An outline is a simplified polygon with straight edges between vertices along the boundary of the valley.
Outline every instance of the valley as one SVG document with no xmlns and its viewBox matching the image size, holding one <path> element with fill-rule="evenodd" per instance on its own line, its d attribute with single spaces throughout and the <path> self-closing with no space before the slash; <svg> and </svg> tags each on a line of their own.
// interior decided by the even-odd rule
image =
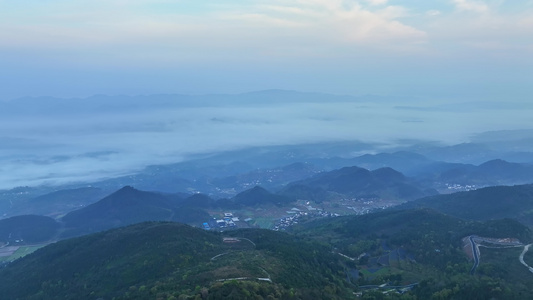
<svg viewBox="0 0 533 300">
<path fill-rule="evenodd" d="M 3 192 L 4 218 L 0 219 L 1 259 L 4 270 L 31 269 L 24 261 L 34 259 L 36 264 L 45 264 L 41 256 L 58 245 L 92 240 L 71 264 L 81 266 L 78 260 L 85 251 L 96 251 L 95 259 L 129 261 L 121 254 L 113 258 L 91 247 L 111 247 L 110 243 L 97 240 L 111 233 L 128 244 L 137 243 L 121 236 L 123 231 L 133 236 L 142 232 L 145 225 L 154 229 L 184 222 L 192 228 L 184 230 L 192 237 L 186 243 L 197 243 L 200 236 L 214 240 L 192 247 L 203 251 L 213 245 L 218 245 L 201 260 L 198 251 L 178 253 L 179 258 L 167 258 L 189 263 L 178 270 L 154 274 L 160 280 L 152 281 L 138 271 L 144 267 L 121 267 L 121 278 L 128 278 L 129 288 L 116 281 L 114 298 L 147 297 L 146 293 L 186 298 L 196 295 L 215 295 L 231 287 L 231 293 L 269 293 L 276 299 L 292 293 L 305 300 L 310 295 L 325 299 L 347 299 L 350 295 L 363 298 L 379 295 L 392 299 L 435 298 L 437 294 L 479 295 L 497 280 L 508 289 L 492 295 L 511 298 L 527 292 L 523 287 L 533 278 L 527 263 L 533 261 L 525 247 L 533 241 L 533 235 L 527 223 L 529 211 L 533 211 L 533 189 L 530 184 L 492 187 L 492 179 L 473 181 L 476 169 L 494 167 L 494 172 L 506 168 L 528 170 L 528 163 L 512 164 L 500 161 L 471 166 L 458 164 L 434 163 L 416 156 L 424 171 L 412 172 L 417 168 L 414 162 L 409 164 L 410 177 L 381 163 L 375 170 L 352 166 L 329 170 L 333 159 L 314 160 L 314 164 L 294 162 L 283 167 L 253 166 L 252 162 L 266 155 L 264 151 L 257 157 L 251 149 L 252 158 L 244 163 L 235 162 L 220 168 L 219 158 L 205 158 L 197 162 L 149 168 L 150 181 L 166 177 L 167 186 L 158 185 L 165 191 L 142 190 L 128 184 L 146 184 L 146 173 L 92 183 L 87 187 L 69 185 L 53 191 L 46 187 L 17 189 Z M 145 255 L 136 245 L 130 255 L 142 255 L 147 262 L 170 254 L 161 252 L 165 247 L 153 237 L 147 237 Z M 76 295 L 77 283 L 68 283 L 58 286 L 53 279 L 46 281 L 46 288 L 35 286 L 34 293 Z M 390 165 L 397 165 L 408 156 L 404 151 L 386 154 Z M 365 160 L 367 167 L 384 153 L 373 156 L 366 155 L 349 160 Z M 312 272 L 294 282 L 286 272 Z M 110 295 L 110 291 L 97 286 L 92 287 L 93 295 Z M 100 272 L 86 270 L 86 285 Z M 314 256 L 319 253 L 328 260 L 327 267 Z M 34 292 L 3 288 L 17 295 Z M 57 280 L 64 282 L 67 271 L 56 275 Z M 317 278 L 324 278 L 324 285 L 315 285 Z M 185 287 L 191 284 L 201 288 L 193 290 Z M 25 276 L 20 273 L 8 281 Z M 509 179 L 508 171 L 499 174 Z M 204 166 L 195 170 L 190 164 Z M 313 254 L 303 260 L 297 257 Z M 182 278 L 176 286 L 174 278 Z M 28 278 L 29 282 L 44 279 Z M 10 216 L 22 212 L 30 214 Z"/>
<path fill-rule="evenodd" d="M 248 0 L 198 1 L 192 0 L 0 1 L 0 300 L 528 300 L 533 296 L 533 1 L 475 0 L 412 1 L 406 0 Z"/>
</svg>

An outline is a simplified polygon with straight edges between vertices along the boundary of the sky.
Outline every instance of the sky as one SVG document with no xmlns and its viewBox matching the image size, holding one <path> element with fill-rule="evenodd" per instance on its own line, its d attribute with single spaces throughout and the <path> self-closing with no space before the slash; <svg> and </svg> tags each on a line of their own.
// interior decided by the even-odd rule
<svg viewBox="0 0 533 300">
<path fill-rule="evenodd" d="M 97 94 L 126 95 L 169 93 L 199 94 L 220 93 L 238 93 L 268 89 L 282 89 L 355 95 L 414 95 L 429 98 L 456 98 L 505 101 L 509 99 L 527 101 L 533 89 L 533 1 L 489 0 L 437 0 L 433 1 L 407 0 L 219 0 L 215 1 L 193 0 L 30 0 L 24 1 L 0 0 L 0 101 L 28 96 L 85 97 Z"/>
</svg>

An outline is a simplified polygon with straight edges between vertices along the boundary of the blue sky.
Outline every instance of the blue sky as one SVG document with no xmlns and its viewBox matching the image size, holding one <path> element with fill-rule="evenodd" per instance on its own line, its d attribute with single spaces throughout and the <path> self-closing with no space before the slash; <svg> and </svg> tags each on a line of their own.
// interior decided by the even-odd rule
<svg viewBox="0 0 533 300">
<path fill-rule="evenodd" d="M 505 100 L 509 98 L 527 100 L 533 89 L 533 1 L 439 0 L 435 1 L 405 0 L 283 0 L 213 1 L 127 0 L 28 1 L 0 0 L 0 80 L 4 83 L 0 95 L 0 101 L 25 96 L 87 97 L 94 94 L 219 93 L 236 93 L 273 88 L 345 94 L 413 95 L 426 97 Z"/>
</svg>

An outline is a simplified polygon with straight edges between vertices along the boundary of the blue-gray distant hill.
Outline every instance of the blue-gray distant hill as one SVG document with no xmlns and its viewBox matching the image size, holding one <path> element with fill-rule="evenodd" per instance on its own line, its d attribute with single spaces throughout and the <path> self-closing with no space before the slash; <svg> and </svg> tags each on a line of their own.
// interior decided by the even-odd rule
<svg viewBox="0 0 533 300">
<path fill-rule="evenodd" d="M 418 183 L 423 183 L 424 186 L 432 186 L 436 188 L 441 188 L 446 184 L 472 185 L 481 186 L 511 185 L 533 183 L 533 164 L 509 162 L 501 159 L 496 159 L 490 160 L 478 165 L 437 161 L 431 160 L 421 155 L 408 152 L 397 152 L 393 153 L 381 153 L 373 155 L 367 154 L 348 160 L 360 167 L 366 168 L 370 170 L 382 167 L 391 167 L 404 173 L 416 179 Z"/>
<path fill-rule="evenodd" d="M 170 196 L 152 192 L 148 192 L 137 190 L 131 187 L 127 186 L 95 203 L 83 208 L 69 213 L 62 218 L 66 228 L 64 237 L 86 234 L 146 221 L 175 221 L 185 223 L 199 224 L 210 216 L 204 210 L 180 205 L 180 199 Z"/>
<path fill-rule="evenodd" d="M 282 188 L 292 182 L 310 177 L 320 172 L 322 169 L 312 164 L 308 163 L 297 162 L 295 163 L 280 167 L 264 169 L 256 169 L 252 171 L 226 177 L 221 177 L 210 180 L 210 184 L 217 187 L 219 189 L 232 189 L 240 192 L 248 189 L 254 186 L 260 186 L 266 189 L 274 191 Z"/>
<path fill-rule="evenodd" d="M 444 182 L 466 184 L 473 184 L 489 186 L 494 185 L 503 185 L 520 184 L 533 183 L 533 165 L 522 163 L 512 163 L 499 159 L 488 161 L 478 166 L 468 165 L 461 165 L 443 172 L 438 175 L 434 180 Z"/>
<path fill-rule="evenodd" d="M 11 201 L 11 206 L 6 210 L 9 215 L 19 215 L 28 214 L 45 215 L 53 217 L 59 217 L 69 212 L 91 204 L 101 199 L 108 194 L 108 191 L 100 188 L 90 187 L 83 187 L 81 188 L 65 189 L 26 199 L 21 199 L 17 201 Z"/>
<path fill-rule="evenodd" d="M 122 95 L 96 95 L 84 98 L 27 97 L 5 102 L 0 102 L 0 115 L 24 115 L 29 116 L 73 114 L 78 115 L 112 113 L 123 113 L 174 108 L 195 107 L 226 107 L 236 105 L 269 105 L 275 103 L 318 103 L 326 101 L 347 102 L 363 102 L 371 100 L 367 97 L 344 96 L 316 93 L 308 93 L 285 90 L 265 90 L 261 91 L 232 95 L 217 94 L 201 95 L 163 94 L 130 96 Z"/>
<path fill-rule="evenodd" d="M 353 166 L 319 174 L 311 178 L 292 183 L 282 190 L 279 194 L 292 198 L 319 201 L 327 200 L 328 197 L 354 197 L 373 198 L 377 197 L 382 198 L 400 200 L 411 200 L 437 193 L 432 190 L 427 190 L 417 185 L 415 181 L 405 176 L 401 173 L 390 168 L 382 168 L 372 171 L 366 169 Z"/>
<path fill-rule="evenodd" d="M 232 201 L 236 207 L 242 207 L 267 206 L 275 205 L 279 207 L 290 204 L 294 200 L 290 198 L 282 195 L 274 194 L 268 191 L 261 187 L 257 186 L 256 187 L 240 193 L 233 198 Z"/>
<path fill-rule="evenodd" d="M 52 239 L 57 234 L 60 227 L 60 224 L 50 217 L 34 215 L 22 215 L 0 220 L 0 244 L 15 246 L 20 245 L 46 242 Z"/>
<path fill-rule="evenodd" d="M 484 188 L 472 191 L 427 197 L 398 206 L 397 209 L 422 208 L 430 208 L 446 214 L 464 219 L 477 220 L 488 220 L 506 218 L 510 218 L 515 219 L 528 226 L 533 226 L 533 184 L 509 186 L 497 186 Z"/>
<path fill-rule="evenodd" d="M 184 199 L 179 202 L 181 207 L 201 209 L 213 208 L 222 209 L 235 209 L 256 208 L 260 207 L 264 208 L 281 207 L 289 204 L 296 200 L 285 196 L 272 193 L 260 186 L 256 186 L 254 187 L 239 193 L 235 196 L 231 198 L 224 198 L 215 200 L 204 194 L 195 194 Z"/>
<path fill-rule="evenodd" d="M 519 162 L 533 163 L 533 155 L 531 138 L 526 139 L 502 141 L 494 140 L 486 140 L 478 142 L 463 143 L 454 145 L 446 146 L 435 144 L 421 142 L 417 144 L 407 147 L 403 150 L 417 153 L 422 155 L 433 161 L 440 161 L 452 163 L 456 163 L 473 164 L 477 165 L 495 159 L 501 159 Z"/>
</svg>

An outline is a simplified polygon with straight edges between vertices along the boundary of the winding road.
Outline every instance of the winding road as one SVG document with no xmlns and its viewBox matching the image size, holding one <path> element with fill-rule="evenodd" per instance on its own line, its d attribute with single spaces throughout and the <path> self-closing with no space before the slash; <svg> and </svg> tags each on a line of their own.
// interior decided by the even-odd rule
<svg viewBox="0 0 533 300">
<path fill-rule="evenodd" d="M 474 261 L 474 264 L 471 269 L 470 274 L 473 275 L 479 265 L 480 259 L 480 252 L 479 247 L 481 246 L 489 248 L 509 248 L 520 247 L 524 246 L 524 249 L 520 255 L 519 259 L 522 264 L 527 267 L 529 271 L 533 273 L 533 267 L 530 267 L 524 260 L 524 256 L 533 244 L 524 245 L 517 240 L 507 239 L 501 239 L 487 238 L 481 237 L 474 235 L 468 236 L 468 238 L 472 248 L 472 253 Z M 492 244 L 498 246 L 491 247 L 487 245 L 487 243 Z M 480 242 L 485 244 L 479 244 Z"/>
<path fill-rule="evenodd" d="M 475 241 L 474 242 L 474 238 L 477 236 L 470 236 L 469 239 L 472 247 L 472 251 L 474 259 L 474 264 L 470 272 L 472 275 L 476 272 L 475 271 L 479 264 L 479 255 L 480 255 L 479 251 L 479 247 Z"/>
<path fill-rule="evenodd" d="M 529 269 L 529 271 L 533 273 L 533 268 L 528 265 L 524 260 L 524 256 L 527 252 L 528 251 L 530 246 L 533 245 L 533 244 L 529 244 L 525 246 L 524 245 L 524 250 L 522 252 L 519 257 L 520 262 Z"/>
</svg>

